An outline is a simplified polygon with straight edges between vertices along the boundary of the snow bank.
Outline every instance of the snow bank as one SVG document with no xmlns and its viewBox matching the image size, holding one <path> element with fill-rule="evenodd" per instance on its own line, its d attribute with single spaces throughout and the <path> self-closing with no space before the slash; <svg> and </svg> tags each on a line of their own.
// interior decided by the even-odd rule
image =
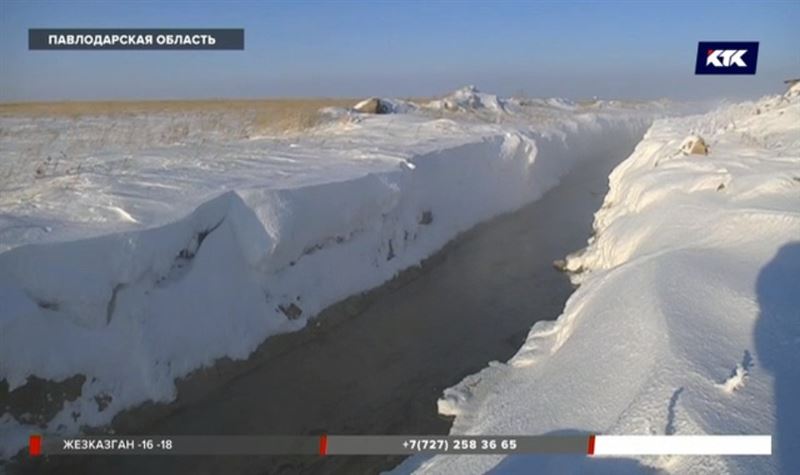
<svg viewBox="0 0 800 475">
<path fill-rule="evenodd" d="M 634 153 L 610 175 L 610 191 L 595 218 L 596 233 L 585 250 L 569 257 L 567 264 L 579 286 L 557 321 L 536 323 L 522 348 L 507 364 L 495 363 L 444 392 L 438 412 L 455 416 L 452 434 L 506 434 L 587 433 L 645 435 L 650 434 L 773 434 L 774 457 L 727 457 L 645 456 L 628 459 L 572 457 L 493 456 L 412 458 L 396 471 L 443 474 L 492 473 L 640 473 L 654 470 L 675 473 L 800 473 L 800 410 L 800 248 L 800 96 L 791 94 L 728 107 L 702 116 L 656 121 Z M 682 142 L 689 135 L 703 136 L 710 146 L 709 155 L 686 155 L 679 150 Z"/>
<path fill-rule="evenodd" d="M 168 401 L 175 397 L 175 379 L 225 356 L 244 359 L 268 336 L 298 329 L 327 305 L 387 281 L 400 270 L 419 263 L 459 233 L 495 215 L 512 210 L 538 198 L 575 164 L 633 146 L 650 122 L 652 114 L 621 112 L 606 114 L 573 114 L 535 130 L 412 116 L 371 116 L 363 122 L 334 126 L 300 142 L 258 140 L 232 144 L 148 151 L 133 161 L 134 170 L 93 172 L 77 188 L 61 188 L 58 179 L 40 182 L 38 192 L 50 198 L 32 209 L 24 199 L 5 208 L 11 223 L 35 221 L 52 228 L 46 235 L 14 234 L 0 257 L 0 375 L 13 391 L 33 376 L 58 382 L 78 373 L 86 377 L 78 400 L 66 402 L 56 416 L 36 431 L 73 433 L 80 427 L 107 424 L 117 412 L 147 400 Z M 24 444 L 31 428 L 6 413 L 0 419 L 0 446 L 7 457 Z M 83 220 L 87 211 L 104 205 L 120 208 L 134 221 L 102 217 L 92 229 Z M 302 172 L 317 174 L 288 181 Z"/>
</svg>

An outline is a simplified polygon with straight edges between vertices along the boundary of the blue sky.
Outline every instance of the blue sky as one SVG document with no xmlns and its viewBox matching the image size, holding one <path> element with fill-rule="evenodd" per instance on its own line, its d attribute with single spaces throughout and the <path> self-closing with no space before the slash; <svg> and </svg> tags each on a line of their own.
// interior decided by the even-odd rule
<svg viewBox="0 0 800 475">
<path fill-rule="evenodd" d="M 508 95 L 522 91 L 531 96 L 651 98 L 751 97 L 781 90 L 783 79 L 800 76 L 800 1 L 766 2 L 621 1 L 613 2 L 539 2 L 529 1 L 473 2 L 247 1 L 42 1 L 0 0 L 0 100 L 220 98 L 294 96 L 428 96 L 442 93 L 468 83 L 487 91 Z M 27 51 L 27 29 L 37 27 L 243 27 L 246 35 L 246 51 Z M 758 72 L 755 77 L 693 76 L 694 57 L 699 40 L 761 41 Z"/>
</svg>

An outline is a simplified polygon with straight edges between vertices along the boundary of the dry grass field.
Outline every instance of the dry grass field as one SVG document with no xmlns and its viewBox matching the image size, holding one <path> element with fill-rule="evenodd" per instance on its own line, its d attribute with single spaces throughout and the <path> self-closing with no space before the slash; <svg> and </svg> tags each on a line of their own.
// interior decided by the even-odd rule
<svg viewBox="0 0 800 475">
<path fill-rule="evenodd" d="M 0 104 L 0 117 L 49 117 L 78 118 L 92 116 L 105 116 L 116 117 L 136 115 L 181 115 L 185 114 L 194 115 L 237 116 L 245 119 L 255 130 L 277 132 L 302 130 L 316 125 L 321 118 L 320 109 L 327 107 L 351 107 L 361 99 L 350 99 L 308 98 L 292 99 L 281 99 L 233 100 L 186 100 L 152 101 L 87 101 L 4 103 Z"/>
</svg>

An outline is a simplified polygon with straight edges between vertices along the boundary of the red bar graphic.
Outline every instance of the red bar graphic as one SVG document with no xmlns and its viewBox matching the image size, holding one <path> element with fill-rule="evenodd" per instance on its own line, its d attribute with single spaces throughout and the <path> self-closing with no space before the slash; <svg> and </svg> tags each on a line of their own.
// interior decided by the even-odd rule
<svg viewBox="0 0 800 475">
<path fill-rule="evenodd" d="M 321 436 L 320 434 L 319 447 L 319 456 L 323 456 L 327 455 L 327 436 L 326 434 L 322 434 Z"/>
<path fill-rule="evenodd" d="M 31 435 L 29 438 L 29 456 L 40 456 L 42 452 L 41 448 L 41 444 L 42 438 L 40 435 Z"/>
<path fill-rule="evenodd" d="M 595 435 L 593 434 L 589 436 L 588 441 L 587 454 L 590 455 L 594 455 L 595 451 Z"/>
</svg>

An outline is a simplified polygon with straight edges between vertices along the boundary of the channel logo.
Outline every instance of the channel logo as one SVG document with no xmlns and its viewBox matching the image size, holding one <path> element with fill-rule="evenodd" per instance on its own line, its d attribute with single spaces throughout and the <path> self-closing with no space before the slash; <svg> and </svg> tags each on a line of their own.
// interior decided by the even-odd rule
<svg viewBox="0 0 800 475">
<path fill-rule="evenodd" d="M 759 46 L 759 42 L 699 42 L 696 61 L 695 74 L 752 75 L 756 74 L 757 59 Z"/>
</svg>

